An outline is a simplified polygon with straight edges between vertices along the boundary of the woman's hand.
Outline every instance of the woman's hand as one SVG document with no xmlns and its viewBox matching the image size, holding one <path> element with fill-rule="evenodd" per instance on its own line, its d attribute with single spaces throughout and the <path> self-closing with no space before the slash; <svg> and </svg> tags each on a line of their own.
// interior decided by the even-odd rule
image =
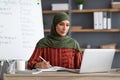
<svg viewBox="0 0 120 80">
<path fill-rule="evenodd" d="M 49 62 L 45 62 L 44 61 L 36 63 L 34 67 L 36 68 L 45 69 L 52 67 L 51 66 Z"/>
</svg>

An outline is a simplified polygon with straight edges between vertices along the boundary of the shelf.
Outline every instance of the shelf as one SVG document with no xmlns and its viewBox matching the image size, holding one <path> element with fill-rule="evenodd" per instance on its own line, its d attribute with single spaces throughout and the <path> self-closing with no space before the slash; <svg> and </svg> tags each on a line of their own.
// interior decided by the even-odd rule
<svg viewBox="0 0 120 80">
<path fill-rule="evenodd" d="M 81 10 L 43 10 L 43 14 L 50 14 L 60 12 L 67 12 L 78 13 L 82 13 L 95 12 L 101 12 L 99 11 L 103 12 L 101 11 L 106 12 L 120 12 L 120 9 L 85 9 Z"/>
<path fill-rule="evenodd" d="M 71 32 L 120 32 L 120 29 L 107 29 L 109 30 L 105 29 L 100 30 L 98 29 L 99 30 L 91 29 L 75 29 L 77 30 L 73 29 L 72 28 Z"/>
<path fill-rule="evenodd" d="M 59 12 L 69 12 L 69 10 L 43 10 L 43 14 L 51 14 Z"/>
<path fill-rule="evenodd" d="M 86 48 L 81 48 L 82 53 Z M 120 49 L 116 49 L 116 52 L 120 52 Z"/>
<path fill-rule="evenodd" d="M 95 12 L 120 12 L 120 9 L 85 9 L 81 10 L 70 10 L 70 12 L 75 13 L 82 13 Z"/>
<path fill-rule="evenodd" d="M 107 29 L 103 30 L 99 30 L 89 29 L 71 29 L 71 32 L 120 32 L 120 29 L 113 29 L 105 30 Z M 45 29 L 44 32 L 50 32 L 50 29 Z"/>
</svg>

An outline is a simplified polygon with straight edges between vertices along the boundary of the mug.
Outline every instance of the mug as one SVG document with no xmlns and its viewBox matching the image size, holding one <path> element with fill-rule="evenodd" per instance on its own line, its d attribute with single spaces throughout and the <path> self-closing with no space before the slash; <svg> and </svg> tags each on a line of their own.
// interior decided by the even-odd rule
<svg viewBox="0 0 120 80">
<path fill-rule="evenodd" d="M 23 60 L 17 60 L 16 63 L 16 70 L 21 71 L 25 70 L 25 61 Z"/>
</svg>

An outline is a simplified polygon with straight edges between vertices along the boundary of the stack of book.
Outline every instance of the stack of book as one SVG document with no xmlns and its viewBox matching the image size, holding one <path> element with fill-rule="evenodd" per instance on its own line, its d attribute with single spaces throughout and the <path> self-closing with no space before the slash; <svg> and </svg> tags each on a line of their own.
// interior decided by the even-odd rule
<svg viewBox="0 0 120 80">
<path fill-rule="evenodd" d="M 67 3 L 54 3 L 50 5 L 52 6 L 52 10 L 69 10 L 69 4 Z"/>
<path fill-rule="evenodd" d="M 93 23 L 94 21 L 94 29 L 111 29 L 111 14 L 107 12 L 94 12 L 93 15 L 94 19 Z"/>
</svg>

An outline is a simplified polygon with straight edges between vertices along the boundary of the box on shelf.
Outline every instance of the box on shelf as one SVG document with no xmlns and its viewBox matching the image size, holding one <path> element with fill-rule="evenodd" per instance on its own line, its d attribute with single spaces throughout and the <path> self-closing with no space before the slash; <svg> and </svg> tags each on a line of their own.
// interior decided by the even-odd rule
<svg viewBox="0 0 120 80">
<path fill-rule="evenodd" d="M 120 1 L 116 1 L 112 0 L 111 4 L 112 6 L 112 8 L 120 8 Z"/>
<path fill-rule="evenodd" d="M 100 48 L 104 48 L 107 49 L 105 48 L 114 49 L 116 48 L 116 43 L 113 43 L 109 44 L 101 45 Z"/>
<path fill-rule="evenodd" d="M 82 29 L 82 26 L 75 26 L 77 27 L 72 27 L 71 30 L 77 30 Z"/>
<path fill-rule="evenodd" d="M 69 10 L 69 4 L 67 3 L 54 3 L 50 5 L 52 6 L 52 10 Z"/>
</svg>

